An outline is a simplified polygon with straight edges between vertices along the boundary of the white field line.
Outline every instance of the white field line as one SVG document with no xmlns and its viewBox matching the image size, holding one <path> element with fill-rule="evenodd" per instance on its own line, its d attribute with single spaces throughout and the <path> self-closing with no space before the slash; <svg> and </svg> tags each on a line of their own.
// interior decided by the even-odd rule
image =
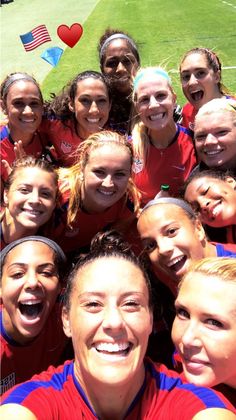
<svg viewBox="0 0 236 420">
<path fill-rule="evenodd" d="M 236 9 L 236 5 L 233 4 L 229 2 L 222 0 L 221 2 L 224 4 L 233 8 Z"/>
</svg>

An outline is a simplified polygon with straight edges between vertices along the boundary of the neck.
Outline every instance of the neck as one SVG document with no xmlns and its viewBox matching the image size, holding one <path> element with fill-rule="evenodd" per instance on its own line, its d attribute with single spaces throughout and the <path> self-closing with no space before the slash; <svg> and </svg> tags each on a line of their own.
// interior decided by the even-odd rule
<svg viewBox="0 0 236 420">
<path fill-rule="evenodd" d="M 158 130 L 149 130 L 149 133 L 148 131 L 150 141 L 153 146 L 159 149 L 167 148 L 172 142 L 174 140 L 177 130 L 175 123 L 174 124 L 174 121 L 167 126 L 162 129 Z"/>
<path fill-rule="evenodd" d="M 2 232 L 4 240 L 4 242 L 8 244 L 16 240 L 26 236 L 33 235 L 38 231 L 35 228 L 31 229 L 27 228 L 17 223 L 12 217 L 9 212 L 8 208 L 5 208 L 5 213 L 2 220 Z"/>
<path fill-rule="evenodd" d="M 107 384 L 102 383 L 93 378 L 93 381 L 81 377 L 81 373 L 78 374 L 75 361 L 74 371 L 76 377 L 83 389 L 89 402 L 99 419 L 104 420 L 122 420 L 135 397 L 143 384 L 145 376 L 145 370 L 143 366 L 137 378 L 133 378 L 131 385 L 123 384 L 116 384 L 112 385 L 111 383 Z"/>
<path fill-rule="evenodd" d="M 24 147 L 29 145 L 33 139 L 34 135 L 34 133 L 27 133 L 24 131 L 18 130 L 14 128 L 9 124 L 9 129 L 11 137 L 14 142 L 21 140 Z"/>
<path fill-rule="evenodd" d="M 217 256 L 217 253 L 216 246 L 211 243 L 207 241 L 206 243 L 205 252 L 204 258 L 213 257 Z"/>
</svg>

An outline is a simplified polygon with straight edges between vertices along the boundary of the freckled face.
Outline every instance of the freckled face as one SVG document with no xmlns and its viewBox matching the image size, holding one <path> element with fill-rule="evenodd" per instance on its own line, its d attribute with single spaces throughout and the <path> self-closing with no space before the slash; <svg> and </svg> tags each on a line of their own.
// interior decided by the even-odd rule
<svg viewBox="0 0 236 420">
<path fill-rule="evenodd" d="M 226 384 L 236 389 L 236 345 L 236 285 L 235 281 L 224 281 L 217 277 L 213 276 L 205 276 L 199 273 L 191 273 L 191 278 L 187 278 L 183 283 L 176 301 L 176 306 L 177 314 L 173 325 L 172 334 L 172 338 L 181 357 L 185 375 L 188 381 L 198 385 L 211 387 L 221 383 Z"/>
</svg>

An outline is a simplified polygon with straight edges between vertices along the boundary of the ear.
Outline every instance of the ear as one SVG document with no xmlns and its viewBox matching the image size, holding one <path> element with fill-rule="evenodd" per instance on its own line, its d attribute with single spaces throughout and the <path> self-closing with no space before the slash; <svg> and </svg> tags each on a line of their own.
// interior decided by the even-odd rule
<svg viewBox="0 0 236 420">
<path fill-rule="evenodd" d="M 229 176 L 227 176 L 225 180 L 232 188 L 233 189 L 235 190 L 236 188 L 236 181 L 233 177 Z"/>
<path fill-rule="evenodd" d="M 68 104 L 69 110 L 74 113 L 75 112 L 74 105 L 74 104 L 71 100 Z"/>
<path fill-rule="evenodd" d="M 0 100 L 0 107 L 1 111 L 5 114 L 7 114 L 7 111 L 6 106 L 3 100 Z"/>
<path fill-rule="evenodd" d="M 5 205 L 7 206 L 9 202 L 8 199 L 8 191 L 4 189 L 3 194 L 3 200 Z"/>
<path fill-rule="evenodd" d="M 176 103 L 177 99 L 177 96 L 175 92 L 172 92 L 173 97 L 172 100 L 172 101 L 175 106 L 177 102 Z"/>
<path fill-rule="evenodd" d="M 206 239 L 206 234 L 203 227 L 201 221 L 197 219 L 195 222 L 195 230 L 198 237 L 201 242 Z"/>
<path fill-rule="evenodd" d="M 215 80 L 216 84 L 220 82 L 221 76 L 220 77 L 220 72 L 218 69 L 218 71 L 214 73 Z"/>
<path fill-rule="evenodd" d="M 66 336 L 70 338 L 72 335 L 70 325 L 69 315 L 68 311 L 64 306 L 62 309 L 62 319 L 63 329 Z"/>
</svg>

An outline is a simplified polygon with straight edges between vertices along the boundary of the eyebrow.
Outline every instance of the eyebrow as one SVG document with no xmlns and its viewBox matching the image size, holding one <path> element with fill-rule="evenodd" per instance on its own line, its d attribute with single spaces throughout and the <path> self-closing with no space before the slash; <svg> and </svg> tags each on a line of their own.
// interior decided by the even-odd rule
<svg viewBox="0 0 236 420">
<path fill-rule="evenodd" d="M 84 297 L 97 296 L 101 297 L 102 298 L 106 296 L 106 293 L 102 292 L 94 291 L 90 291 L 92 292 L 85 292 L 78 295 L 78 298 Z M 144 295 L 144 293 L 139 291 L 131 291 L 121 294 L 122 299 L 123 298 L 128 297 L 131 295 Z"/>
<path fill-rule="evenodd" d="M 13 268 L 15 267 L 13 266 L 19 266 L 23 268 L 28 266 L 30 264 L 26 263 L 16 262 L 11 264 L 7 267 L 10 268 L 14 267 Z M 37 268 L 42 268 L 50 266 L 53 267 L 57 268 L 56 267 L 56 266 L 54 262 L 47 262 L 39 265 L 37 265 Z"/>
</svg>

